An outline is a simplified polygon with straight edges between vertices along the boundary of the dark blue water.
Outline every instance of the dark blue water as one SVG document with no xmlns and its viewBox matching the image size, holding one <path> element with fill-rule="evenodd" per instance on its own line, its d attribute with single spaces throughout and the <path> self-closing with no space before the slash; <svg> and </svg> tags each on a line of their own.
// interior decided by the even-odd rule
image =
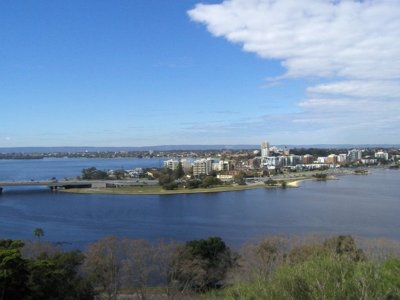
<svg viewBox="0 0 400 300">
<path fill-rule="evenodd" d="M 351 234 L 372 237 L 386 237 L 400 240 L 400 172 L 396 170 L 373 170 L 370 176 L 344 176 L 339 179 L 323 182 L 311 181 L 303 182 L 298 189 L 261 189 L 227 193 L 155 196 L 86 195 L 55 193 L 44 190 L 5 192 L 0 198 L 0 238 L 32 239 L 32 230 L 37 227 L 44 228 L 46 241 L 65 242 L 76 247 L 83 247 L 88 243 L 107 235 L 112 235 L 153 240 L 161 238 L 183 240 L 220 236 L 232 245 L 239 245 L 247 241 L 271 234 L 307 234 L 311 233 L 334 234 Z"/>
</svg>

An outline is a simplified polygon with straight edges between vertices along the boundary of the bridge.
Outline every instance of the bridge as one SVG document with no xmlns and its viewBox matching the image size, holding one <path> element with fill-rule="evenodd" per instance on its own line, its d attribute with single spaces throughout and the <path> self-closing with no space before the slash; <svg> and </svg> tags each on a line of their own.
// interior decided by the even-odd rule
<svg viewBox="0 0 400 300">
<path fill-rule="evenodd" d="M 56 191 L 60 189 L 85 188 L 90 188 L 94 187 L 99 188 L 112 188 L 126 186 L 158 185 L 158 180 L 148 180 L 143 180 L 58 180 L 41 180 L 37 181 L 33 180 L 29 181 L 0 181 L 0 195 L 5 187 L 33 186 L 42 186 L 50 188 L 52 191 Z"/>
</svg>

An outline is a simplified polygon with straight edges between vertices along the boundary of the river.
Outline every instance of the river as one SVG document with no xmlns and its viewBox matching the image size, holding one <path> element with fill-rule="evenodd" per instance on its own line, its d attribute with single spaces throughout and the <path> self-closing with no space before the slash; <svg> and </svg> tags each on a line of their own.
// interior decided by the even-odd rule
<svg viewBox="0 0 400 300">
<path fill-rule="evenodd" d="M 160 239 L 172 239 L 183 241 L 214 236 L 220 236 L 231 245 L 238 245 L 271 234 L 298 235 L 315 233 L 320 234 L 350 234 L 371 237 L 384 237 L 400 240 L 400 170 L 372 169 L 369 176 L 341 176 L 338 180 L 302 182 L 299 188 L 276 189 L 260 189 L 221 193 L 180 195 L 98 195 L 55 193 L 43 188 L 6 189 L 0 197 L 0 238 L 33 239 L 33 228 L 42 227 L 45 233 L 44 240 L 62 243 L 71 247 L 84 248 L 87 244 L 107 235 L 155 240 Z M 59 178 L 79 175 L 80 170 L 85 167 L 95 166 L 100 169 L 109 169 L 160 166 L 160 159 L 65 159 L 43 160 L 14 160 L 0 161 L 0 180 L 38 179 Z"/>
</svg>

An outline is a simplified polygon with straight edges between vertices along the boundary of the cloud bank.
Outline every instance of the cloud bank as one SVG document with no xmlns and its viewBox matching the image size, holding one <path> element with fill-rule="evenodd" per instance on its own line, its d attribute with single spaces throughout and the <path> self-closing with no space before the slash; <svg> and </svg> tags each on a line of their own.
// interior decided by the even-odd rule
<svg viewBox="0 0 400 300">
<path fill-rule="evenodd" d="M 192 20 L 206 25 L 208 31 L 215 36 L 225 38 L 230 42 L 242 45 L 244 51 L 251 52 L 265 59 L 279 60 L 286 71 L 278 79 L 297 78 L 314 80 L 314 85 L 308 87 L 299 103 L 302 113 L 293 115 L 292 125 L 307 127 L 315 123 L 335 134 L 344 129 L 350 132 L 380 128 L 387 131 L 377 136 L 375 141 L 365 140 L 356 142 L 399 142 L 400 135 L 391 136 L 400 125 L 400 0 L 368 0 L 362 1 L 348 0 L 226 0 L 219 4 L 199 4 L 187 13 Z M 373 137 L 366 135 L 367 139 Z"/>
</svg>

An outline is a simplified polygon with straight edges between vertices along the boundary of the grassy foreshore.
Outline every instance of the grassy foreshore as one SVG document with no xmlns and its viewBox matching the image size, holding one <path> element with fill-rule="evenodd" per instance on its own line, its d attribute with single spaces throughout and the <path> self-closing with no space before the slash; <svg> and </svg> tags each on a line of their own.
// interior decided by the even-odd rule
<svg viewBox="0 0 400 300">
<path fill-rule="evenodd" d="M 268 185 L 263 182 L 248 183 L 247 185 L 224 185 L 208 188 L 196 188 L 194 189 L 180 188 L 172 190 L 166 190 L 159 186 L 148 186 L 144 185 L 140 186 L 125 186 L 110 188 L 79 188 L 64 190 L 61 191 L 63 192 L 85 194 L 106 194 L 129 195 L 162 195 L 185 194 L 230 192 L 254 189 L 267 188 L 294 188 L 298 187 L 302 181 L 309 180 L 330 180 L 337 179 L 337 175 L 355 175 L 354 170 L 350 169 L 336 169 L 338 170 L 325 172 L 327 176 L 323 178 L 316 178 L 315 175 L 322 172 L 318 171 L 304 172 L 298 173 L 289 177 L 288 175 L 281 175 L 274 177 L 275 185 Z"/>
<path fill-rule="evenodd" d="M 300 182 L 311 178 L 306 177 L 302 178 L 279 180 L 275 186 L 269 186 L 261 182 L 244 185 L 225 185 L 208 188 L 198 188 L 194 189 L 180 188 L 172 190 L 166 190 L 159 186 L 131 186 L 111 188 L 81 188 L 62 190 L 64 192 L 86 194 L 109 194 L 132 195 L 162 195 L 185 194 L 207 193 L 228 192 L 256 189 L 265 188 L 281 188 L 282 186 L 281 182 L 283 181 L 286 183 L 285 187 L 292 188 L 298 187 Z"/>
</svg>

